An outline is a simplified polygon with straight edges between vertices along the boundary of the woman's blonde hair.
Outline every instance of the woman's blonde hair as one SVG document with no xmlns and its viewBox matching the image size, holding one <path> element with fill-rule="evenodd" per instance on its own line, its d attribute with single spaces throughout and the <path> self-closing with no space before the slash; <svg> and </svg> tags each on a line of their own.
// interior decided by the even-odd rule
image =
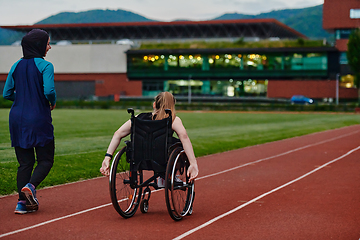
<svg viewBox="0 0 360 240">
<path fill-rule="evenodd" d="M 160 120 L 169 116 L 165 113 L 165 109 L 170 109 L 172 114 L 172 120 L 173 122 L 176 116 L 175 109 L 175 99 L 173 95 L 169 92 L 160 92 L 155 98 L 155 107 L 153 116 L 153 120 Z"/>
</svg>

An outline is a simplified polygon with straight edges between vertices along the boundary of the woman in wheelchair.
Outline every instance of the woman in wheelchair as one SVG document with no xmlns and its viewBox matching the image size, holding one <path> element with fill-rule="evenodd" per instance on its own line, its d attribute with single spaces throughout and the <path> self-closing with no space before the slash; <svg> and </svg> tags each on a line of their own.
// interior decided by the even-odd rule
<svg viewBox="0 0 360 240">
<path fill-rule="evenodd" d="M 158 120 L 162 119 L 166 117 L 165 109 L 170 109 L 172 114 L 173 123 L 172 124 L 172 128 L 176 133 L 180 140 L 182 144 L 187 157 L 190 163 L 187 174 L 190 178 L 190 181 L 192 181 L 197 177 L 198 173 L 198 167 L 191 142 L 188 136 L 185 128 L 182 123 L 181 119 L 175 115 L 175 99 L 171 93 L 167 92 L 161 92 L 156 96 L 153 105 L 154 112 L 150 113 L 144 113 L 137 116 L 145 119 Z M 105 176 L 109 176 L 110 172 L 110 163 L 112 156 L 119 145 L 122 138 L 123 138 L 130 134 L 131 130 L 131 122 L 132 121 L 128 120 L 115 132 L 109 145 L 107 151 L 107 153 L 102 163 L 102 167 L 100 168 L 100 172 Z"/>
<path fill-rule="evenodd" d="M 181 220 L 184 216 L 192 214 L 193 204 L 195 196 L 195 185 L 194 180 L 198 175 L 198 166 L 190 140 L 180 118 L 175 115 L 175 99 L 171 93 L 167 92 L 162 92 L 156 96 L 153 105 L 153 112 L 139 114 L 135 118 L 133 109 L 127 109 L 131 115 L 131 119 L 126 122 L 115 132 L 109 145 L 100 169 L 101 174 L 109 177 L 109 184 L 112 203 L 116 211 L 124 218 L 129 218 L 133 216 L 139 206 L 142 213 L 147 213 L 151 193 L 150 186 L 156 189 L 165 188 L 165 199 L 169 215 L 176 221 Z M 115 151 L 118 147 L 122 138 L 125 137 L 130 134 L 130 141 L 125 141 L 126 146 L 124 147 L 115 155 L 110 167 L 110 162 Z M 143 170 L 153 170 L 154 175 L 148 179 L 144 179 Z M 171 137 L 175 131 L 179 139 Z"/>
</svg>

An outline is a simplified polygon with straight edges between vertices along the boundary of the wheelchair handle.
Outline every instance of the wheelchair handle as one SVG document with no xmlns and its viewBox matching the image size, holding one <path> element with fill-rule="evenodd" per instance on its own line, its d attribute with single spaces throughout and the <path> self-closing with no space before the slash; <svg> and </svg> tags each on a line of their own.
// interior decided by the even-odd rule
<svg viewBox="0 0 360 240">
<path fill-rule="evenodd" d="M 133 116 L 134 116 L 134 110 L 132 108 L 128 108 L 127 111 L 129 113 Z"/>
</svg>

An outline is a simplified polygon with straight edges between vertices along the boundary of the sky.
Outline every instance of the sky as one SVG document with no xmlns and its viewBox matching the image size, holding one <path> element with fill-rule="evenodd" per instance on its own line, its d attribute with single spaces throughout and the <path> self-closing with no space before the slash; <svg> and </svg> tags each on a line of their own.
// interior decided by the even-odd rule
<svg viewBox="0 0 360 240">
<path fill-rule="evenodd" d="M 207 20 L 212 19 L 227 13 L 257 14 L 268 12 L 275 10 L 303 8 L 323 4 L 325 0 L 180 0 L 103 0 L 99 1 L 83 0 L 0 0 L 0 26 L 31 25 L 44 19 L 62 12 L 79 12 L 97 9 L 110 10 L 116 10 L 120 9 L 130 11 L 150 19 L 160 21 L 171 21 L 179 19 L 184 20 Z"/>
</svg>

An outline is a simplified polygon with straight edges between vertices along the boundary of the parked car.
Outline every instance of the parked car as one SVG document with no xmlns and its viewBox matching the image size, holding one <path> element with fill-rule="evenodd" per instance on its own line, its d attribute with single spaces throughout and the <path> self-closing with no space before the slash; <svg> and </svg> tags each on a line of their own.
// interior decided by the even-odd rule
<svg viewBox="0 0 360 240">
<path fill-rule="evenodd" d="M 60 40 L 62 41 L 58 41 L 56 44 L 56 45 L 63 46 L 72 45 L 72 42 L 67 40 Z"/>
<path fill-rule="evenodd" d="M 128 39 L 123 39 L 116 41 L 116 44 L 121 45 L 128 45 L 133 46 L 134 44 L 134 42 L 132 40 Z"/>
<path fill-rule="evenodd" d="M 290 100 L 291 104 L 313 104 L 314 102 L 314 100 L 308 97 L 301 95 L 295 95 L 293 96 L 292 96 Z"/>
</svg>

